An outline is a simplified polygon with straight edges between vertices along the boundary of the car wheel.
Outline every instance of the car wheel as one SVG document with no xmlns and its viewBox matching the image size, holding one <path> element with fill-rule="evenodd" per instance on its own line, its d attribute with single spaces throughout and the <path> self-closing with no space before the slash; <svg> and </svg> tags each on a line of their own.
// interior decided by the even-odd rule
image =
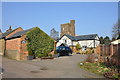
<svg viewBox="0 0 120 80">
<path fill-rule="evenodd" d="M 60 57 L 60 53 L 58 53 L 58 57 Z"/>
</svg>

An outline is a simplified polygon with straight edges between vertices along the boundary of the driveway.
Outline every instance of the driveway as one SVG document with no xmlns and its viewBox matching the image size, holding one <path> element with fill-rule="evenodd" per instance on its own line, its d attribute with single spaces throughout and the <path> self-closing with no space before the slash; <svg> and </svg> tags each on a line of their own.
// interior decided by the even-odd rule
<svg viewBox="0 0 120 80">
<path fill-rule="evenodd" d="M 66 56 L 58 58 L 51 60 L 41 60 L 25 61 L 21 61 L 11 60 L 3 57 L 3 67 L 4 69 L 3 78 L 102 78 L 102 76 L 97 75 L 93 73 L 86 71 L 82 69 L 80 69 L 80 67 L 78 65 L 79 62 L 84 60 L 86 57 L 86 55 L 74 54 L 76 55 L 70 56 Z"/>
</svg>

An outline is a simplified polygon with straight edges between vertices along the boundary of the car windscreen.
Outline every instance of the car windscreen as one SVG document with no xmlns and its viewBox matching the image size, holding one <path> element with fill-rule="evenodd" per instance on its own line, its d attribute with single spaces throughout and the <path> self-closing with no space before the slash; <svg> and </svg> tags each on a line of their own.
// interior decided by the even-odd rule
<svg viewBox="0 0 120 80">
<path fill-rule="evenodd" d="M 67 48 L 63 47 L 58 47 L 55 49 L 60 50 L 65 50 Z"/>
</svg>

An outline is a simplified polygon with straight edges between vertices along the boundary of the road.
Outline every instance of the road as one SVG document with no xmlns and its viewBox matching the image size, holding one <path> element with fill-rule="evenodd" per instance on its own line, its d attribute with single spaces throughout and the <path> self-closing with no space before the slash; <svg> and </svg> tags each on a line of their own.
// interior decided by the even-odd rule
<svg viewBox="0 0 120 80">
<path fill-rule="evenodd" d="M 21 61 L 11 60 L 3 57 L 2 59 L 2 63 L 4 70 L 3 74 L 3 78 L 102 78 L 102 76 L 97 75 L 88 71 L 86 71 L 82 69 L 80 69 L 80 67 L 78 65 L 79 62 L 84 60 L 86 57 L 86 55 L 74 54 L 76 55 L 70 56 L 66 56 L 58 58 L 51 60 L 41 60 L 25 61 Z"/>
</svg>

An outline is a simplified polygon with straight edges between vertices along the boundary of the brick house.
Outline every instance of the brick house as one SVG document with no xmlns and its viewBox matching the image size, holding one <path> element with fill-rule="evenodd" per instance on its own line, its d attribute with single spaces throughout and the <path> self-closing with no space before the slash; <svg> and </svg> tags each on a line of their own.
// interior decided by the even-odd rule
<svg viewBox="0 0 120 80">
<path fill-rule="evenodd" d="M 20 31 L 22 31 L 24 30 L 20 27 L 17 28 L 13 30 L 11 29 L 11 25 L 10 28 L 8 30 L 7 29 L 5 33 L 1 33 L 0 36 L 0 45 L 1 43 L 0 50 L 0 55 L 5 55 L 6 43 L 6 39 L 16 33 Z"/>
<path fill-rule="evenodd" d="M 26 37 L 26 33 L 32 30 L 34 28 L 30 28 L 32 29 L 29 29 L 18 32 L 11 36 L 6 39 L 6 56 L 13 59 L 20 60 L 26 60 L 28 55 L 27 47 L 26 44 L 27 46 Z"/>
</svg>

